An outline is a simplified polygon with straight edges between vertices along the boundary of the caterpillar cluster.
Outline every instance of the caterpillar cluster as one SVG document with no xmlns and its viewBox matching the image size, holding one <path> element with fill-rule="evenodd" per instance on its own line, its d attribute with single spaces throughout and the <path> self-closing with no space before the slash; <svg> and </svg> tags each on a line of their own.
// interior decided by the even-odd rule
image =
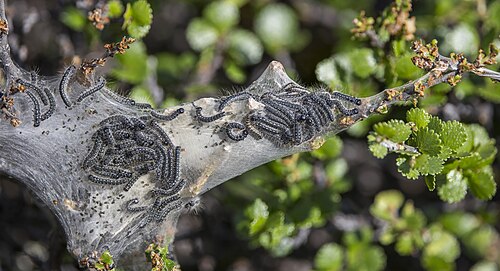
<svg viewBox="0 0 500 271">
<path fill-rule="evenodd" d="M 36 82 L 36 76 L 31 73 L 31 83 L 20 78 L 16 80 L 16 83 L 20 85 L 24 88 L 26 88 L 25 93 L 29 98 L 33 105 L 33 123 L 34 127 L 38 127 L 41 121 L 49 119 L 55 111 L 57 105 L 53 90 L 46 86 L 38 85 Z M 76 73 L 77 68 L 71 64 L 64 72 L 58 84 L 58 91 L 63 102 L 67 107 L 71 107 L 73 104 L 68 94 L 68 88 Z M 80 102 L 100 90 L 104 88 L 106 82 L 104 78 L 100 77 L 94 85 L 91 86 L 77 97 L 76 101 Z M 47 109 L 42 114 L 42 108 L 47 106 Z"/>
<path fill-rule="evenodd" d="M 56 105 L 54 94 L 47 88 L 40 89 L 36 84 L 25 81 L 22 79 L 17 79 L 16 83 L 21 85 L 26 88 L 25 93 L 31 101 L 33 105 L 33 126 L 37 128 L 40 124 L 40 122 L 50 118 L 55 111 Z M 40 105 L 39 98 L 43 107 L 49 107 L 42 114 L 42 108 Z"/>
<path fill-rule="evenodd" d="M 249 132 L 259 139 L 263 137 L 268 139 L 274 143 L 281 146 L 286 145 L 299 145 L 304 142 L 309 140 L 326 128 L 340 116 L 350 116 L 358 114 L 359 111 L 357 107 L 362 104 L 361 99 L 339 92 L 309 92 L 304 88 L 292 83 L 286 85 L 278 91 L 267 92 L 259 96 L 248 92 L 240 92 L 222 99 L 217 109 L 220 111 L 233 102 L 252 98 L 263 104 L 263 109 L 255 110 L 246 115 L 244 123 L 232 122 L 226 124 L 226 133 L 228 138 L 235 141 L 244 140 Z M 352 104 L 353 108 L 347 109 L 343 103 Z M 201 112 L 201 108 L 196 108 L 197 115 Z"/>
<path fill-rule="evenodd" d="M 181 148 L 172 144 L 171 140 L 155 119 L 150 116 L 134 117 L 128 117 L 124 115 L 114 115 L 101 121 L 98 130 L 92 135 L 93 146 L 82 163 L 82 167 L 89 172 L 88 179 L 92 183 L 107 185 L 121 185 L 126 192 L 131 188 L 140 176 L 151 173 L 155 180 L 155 188 L 152 192 L 155 201 L 149 206 L 137 206 L 139 203 L 138 199 L 131 200 L 125 208 L 131 212 L 145 211 L 145 218 L 141 223 L 141 227 L 152 221 L 160 222 L 173 210 L 180 204 L 178 192 L 184 187 L 185 181 L 180 179 L 180 170 Z"/>
</svg>

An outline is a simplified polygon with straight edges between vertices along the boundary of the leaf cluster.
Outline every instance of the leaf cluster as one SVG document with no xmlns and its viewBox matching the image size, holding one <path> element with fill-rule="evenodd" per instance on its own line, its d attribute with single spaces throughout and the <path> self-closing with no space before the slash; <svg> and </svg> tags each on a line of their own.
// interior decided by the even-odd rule
<svg viewBox="0 0 500 271">
<path fill-rule="evenodd" d="M 483 200 L 491 199 L 496 191 L 496 184 L 493 178 L 492 164 L 497 153 L 497 149 L 495 145 L 495 140 L 490 138 L 484 128 L 478 125 L 466 125 L 456 121 L 443 121 L 436 117 L 430 115 L 422 109 L 414 108 L 407 112 L 406 121 L 398 120 L 392 120 L 375 124 L 372 133 L 368 136 L 369 148 L 375 157 L 383 158 L 390 152 L 397 153 L 396 163 L 401 174 L 409 179 L 417 179 L 422 175 L 430 191 L 436 189 L 440 198 L 445 201 L 450 203 L 462 200 L 465 196 L 468 190 L 477 198 Z"/>
<path fill-rule="evenodd" d="M 325 142 L 324 146 L 308 155 L 294 155 L 277 162 L 272 162 L 268 166 L 254 170 L 249 179 L 244 180 L 238 184 L 239 188 L 234 187 L 228 184 L 229 189 L 240 189 L 247 184 L 243 195 L 240 190 L 231 192 L 240 197 L 252 199 L 251 203 L 245 208 L 245 213 L 237 218 L 238 231 L 244 236 L 251 239 L 254 245 L 264 247 L 276 256 L 284 256 L 290 253 L 294 247 L 296 236 L 300 230 L 324 225 L 329 217 L 337 210 L 341 198 L 340 194 L 350 189 L 350 183 L 343 177 L 347 169 L 346 162 L 341 158 L 337 158 L 343 145 L 338 137 L 333 137 Z M 318 172 L 320 168 L 314 167 L 311 161 L 325 164 L 324 171 Z M 323 177 L 319 179 L 314 175 L 319 175 Z M 249 191 L 253 191 L 253 195 L 248 195 Z"/>
</svg>

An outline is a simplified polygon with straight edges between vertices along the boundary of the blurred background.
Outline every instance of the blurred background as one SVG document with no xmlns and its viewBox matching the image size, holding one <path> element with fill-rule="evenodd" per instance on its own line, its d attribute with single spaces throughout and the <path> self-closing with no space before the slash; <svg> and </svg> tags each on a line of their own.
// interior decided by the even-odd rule
<svg viewBox="0 0 500 271">
<path fill-rule="evenodd" d="M 363 97 L 417 78 L 424 73 L 411 63 L 411 42 L 415 39 L 438 40 L 441 53 L 462 52 L 472 61 L 480 48 L 487 49 L 490 42 L 500 47 L 500 2 L 491 0 L 442 0 L 390 1 L 296 0 L 284 1 L 262 0 L 107 1 L 91 0 L 18 0 L 6 2 L 13 59 L 24 68 L 48 76 L 60 74 L 66 65 L 102 55 L 104 43 L 119 42 L 124 35 L 138 38 L 126 54 L 117 56 L 97 71 L 107 77 L 109 86 L 119 93 L 161 108 L 207 96 L 219 96 L 242 89 L 258 77 L 272 60 L 279 60 L 285 67 L 288 74 L 302 85 L 336 90 Z M 478 200 L 469 193 L 450 205 L 440 192 L 430 192 L 423 179 L 409 180 L 400 174 L 393 154 L 378 160 L 368 149 L 367 136 L 374 123 L 391 119 L 403 119 L 410 105 L 393 108 L 388 114 L 371 118 L 328 140 L 322 148 L 313 152 L 295 155 L 262 166 L 216 188 L 202 196 L 200 206 L 182 215 L 173 249 L 183 270 L 234 270 L 240 271 L 263 270 L 500 270 L 499 208 L 498 195 L 489 201 Z M 76 261 L 66 252 L 64 236 L 54 217 L 22 186 L 7 176 L 0 176 L 0 270 L 77 270 Z M 481 78 L 466 76 L 457 86 L 441 85 L 433 88 L 417 105 L 441 119 L 480 124 L 476 127 L 487 136 L 500 142 L 500 85 Z M 492 165 L 495 183 L 499 181 L 499 164 L 497 160 Z"/>
</svg>

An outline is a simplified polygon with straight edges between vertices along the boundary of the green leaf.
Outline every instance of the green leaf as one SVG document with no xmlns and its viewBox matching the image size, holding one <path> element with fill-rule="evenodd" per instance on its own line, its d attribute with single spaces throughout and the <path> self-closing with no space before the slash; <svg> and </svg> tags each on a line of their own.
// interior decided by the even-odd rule
<svg viewBox="0 0 500 271">
<path fill-rule="evenodd" d="M 443 170 L 443 160 L 435 156 L 430 156 L 427 154 L 422 154 L 415 159 L 415 164 L 414 168 L 419 171 L 420 175 L 435 175 L 439 173 Z"/>
<path fill-rule="evenodd" d="M 401 211 L 401 218 L 402 218 L 404 223 L 403 223 L 398 226 L 404 226 L 403 228 L 407 229 L 408 230 L 420 232 L 421 229 L 425 226 L 426 222 L 426 218 L 422 211 L 418 209 L 416 209 L 411 201 L 407 201 L 404 205 Z"/>
<path fill-rule="evenodd" d="M 496 191 L 496 183 L 491 172 L 485 170 L 478 172 L 469 171 L 466 172 L 469 188 L 473 195 L 479 199 L 484 200 L 489 200 L 495 195 Z"/>
<path fill-rule="evenodd" d="M 446 30 L 446 37 L 444 41 L 440 47 L 441 50 L 449 52 L 460 52 L 466 55 L 472 55 L 476 54 L 478 50 L 479 42 L 478 32 L 471 26 L 463 22 L 459 24 L 455 24 L 453 28 Z"/>
<path fill-rule="evenodd" d="M 100 261 L 105 264 L 109 265 L 113 264 L 113 257 L 109 251 L 104 251 L 100 257 Z"/>
<path fill-rule="evenodd" d="M 463 245 L 464 243 L 466 253 L 471 257 L 477 259 L 488 257 L 492 248 L 495 247 L 495 242 L 497 242 L 499 237 L 497 232 L 492 227 L 488 225 L 483 226 L 470 232 L 463 238 Z"/>
<path fill-rule="evenodd" d="M 257 198 L 252 205 L 251 205 L 246 209 L 245 213 L 247 217 L 251 219 L 251 221 L 249 227 L 249 235 L 252 236 L 263 229 L 265 224 L 268 219 L 269 215 L 268 207 L 266 203 L 261 200 L 262 199 Z"/>
<path fill-rule="evenodd" d="M 347 252 L 347 270 L 367 270 L 373 271 L 384 270 L 386 263 L 386 256 L 381 248 L 377 246 L 369 246 L 362 244 L 357 244 L 348 247 Z"/>
<path fill-rule="evenodd" d="M 398 216 L 398 211 L 401 207 L 404 201 L 404 197 L 402 193 L 396 190 L 388 190 L 381 192 L 376 195 L 373 203 L 370 208 L 370 213 L 374 216 L 380 219 L 386 220 L 390 220 L 393 218 Z"/>
<path fill-rule="evenodd" d="M 83 13 L 79 10 L 75 8 L 67 8 L 61 15 L 61 16 L 60 20 L 66 25 L 72 29 L 76 31 L 82 31 L 85 26 L 87 22 L 87 19 Z"/>
<path fill-rule="evenodd" d="M 442 120 L 435 116 L 431 116 L 428 124 L 428 128 L 431 130 L 432 130 L 437 133 L 440 133 L 444 124 L 444 123 Z"/>
<path fill-rule="evenodd" d="M 438 185 L 438 194 L 441 200 L 451 203 L 457 202 L 463 199 L 467 192 L 467 180 L 463 176 L 461 172 L 457 170 L 451 170 L 446 176 L 446 181 L 444 184 Z"/>
<path fill-rule="evenodd" d="M 236 64 L 232 61 L 226 60 L 224 63 L 224 70 L 228 78 L 233 82 L 241 84 L 245 81 L 246 77 L 246 75 L 244 71 Z"/>
<path fill-rule="evenodd" d="M 344 253 L 342 248 L 339 244 L 330 243 L 322 246 L 316 254 L 314 262 L 316 267 L 318 271 L 333 271 L 342 270 L 343 264 Z"/>
<path fill-rule="evenodd" d="M 105 271 L 105 267 L 104 263 L 98 262 L 94 264 L 94 268 L 99 271 Z"/>
<path fill-rule="evenodd" d="M 252 32 L 246 30 L 240 29 L 236 29 L 238 30 L 231 31 L 228 37 L 229 43 L 229 53 L 235 62 L 241 65 L 246 65 L 259 63 L 261 61 L 263 53 L 263 47 L 260 41 Z"/>
<path fill-rule="evenodd" d="M 458 237 L 462 237 L 475 229 L 480 225 L 480 221 L 478 219 L 475 215 L 469 213 L 457 212 L 451 213 L 446 213 L 440 216 L 439 220 L 441 224 L 446 230 L 458 236 Z"/>
<path fill-rule="evenodd" d="M 218 34 L 216 29 L 207 22 L 206 20 L 198 18 L 194 18 L 189 24 L 186 33 L 188 42 L 193 49 L 197 51 L 201 51 L 206 48 L 215 44 L 218 38 Z"/>
<path fill-rule="evenodd" d="M 491 139 L 488 134 L 488 133 L 484 127 L 480 125 L 476 124 L 471 124 L 468 126 L 471 131 L 473 134 L 474 142 L 474 146 L 479 146 L 484 144 L 488 144 L 491 140 Z"/>
<path fill-rule="evenodd" d="M 441 145 L 441 141 L 438 135 L 434 131 L 427 129 L 430 127 L 426 127 L 416 132 L 414 140 L 415 144 L 420 152 L 428 154 L 432 156 L 436 156 L 440 154 L 442 148 Z"/>
<path fill-rule="evenodd" d="M 369 149 L 375 157 L 379 158 L 380 159 L 384 158 L 388 153 L 388 152 L 387 148 L 378 143 L 374 143 L 369 145 Z"/>
<path fill-rule="evenodd" d="M 119 0 L 110 0 L 107 4 L 109 18 L 116 18 L 120 16 L 121 16 L 124 11 L 124 8 L 122 2 Z"/>
<path fill-rule="evenodd" d="M 120 80 L 134 84 L 138 84 L 142 82 L 147 78 L 149 71 L 147 61 L 147 55 L 145 46 L 142 42 L 138 41 L 130 45 L 130 47 L 125 54 L 120 54 L 116 56 L 120 64 L 112 70 L 112 75 Z"/>
<path fill-rule="evenodd" d="M 323 60 L 317 64 L 315 71 L 316 76 L 318 80 L 326 84 L 332 88 L 334 88 L 341 85 L 342 84 L 336 64 L 335 58 L 331 57 Z"/>
<path fill-rule="evenodd" d="M 496 263 L 484 260 L 477 263 L 469 270 L 471 271 L 498 271 L 498 267 Z"/>
<path fill-rule="evenodd" d="M 398 237 L 396 242 L 395 244 L 395 248 L 398 253 L 399 254 L 403 256 L 411 255 L 414 251 L 413 241 L 412 234 L 409 232 L 405 232 Z"/>
<path fill-rule="evenodd" d="M 150 30 L 153 16 L 153 12 L 149 3 L 145 0 L 138 0 L 132 4 L 128 3 L 125 12 L 123 16 L 124 20 L 123 27 L 128 29 L 127 31 L 131 37 L 139 39 L 145 36 Z"/>
<path fill-rule="evenodd" d="M 377 65 L 374 55 L 373 50 L 365 48 L 357 49 L 351 50 L 348 54 L 354 74 L 361 78 L 366 78 L 374 73 L 376 69 Z"/>
<path fill-rule="evenodd" d="M 293 247 L 294 241 L 290 237 L 295 230 L 295 226 L 292 224 L 285 224 L 285 216 L 283 212 L 276 212 L 271 215 L 268 220 L 266 227 L 266 231 L 260 234 L 259 239 L 259 243 L 264 247 L 270 250 L 271 254 L 275 256 L 283 256 L 289 253 Z"/>
<path fill-rule="evenodd" d="M 428 270 L 452 270 L 453 266 L 453 262 L 457 259 L 460 254 L 460 247 L 458 242 L 454 236 L 444 231 L 438 227 L 433 227 L 430 231 L 430 242 L 425 246 L 423 250 L 422 261 L 423 266 Z"/>
<path fill-rule="evenodd" d="M 410 80 L 412 80 L 421 76 L 422 74 L 422 70 L 421 70 L 412 63 L 411 58 L 414 55 L 410 53 L 406 53 L 400 57 L 397 57 L 394 61 L 395 72 L 397 75 L 399 79 Z"/>
<path fill-rule="evenodd" d="M 232 27 L 239 23 L 239 16 L 240 16 L 238 7 L 230 1 L 215 1 L 211 3 L 204 9 L 203 14 L 207 21 L 209 21 L 214 27 L 218 29 L 220 33 L 224 33 L 228 31 Z"/>
<path fill-rule="evenodd" d="M 418 108 L 411 108 L 407 113 L 406 117 L 408 122 L 416 123 L 415 124 L 415 126 L 419 129 L 427 127 L 431 117 L 425 110 Z"/>
<path fill-rule="evenodd" d="M 331 159 L 336 157 L 341 154 L 343 143 L 342 145 L 342 141 L 338 136 L 334 136 L 329 138 L 328 138 L 322 146 L 318 149 L 311 152 L 310 154 L 314 157 L 321 160 Z"/>
<path fill-rule="evenodd" d="M 429 191 L 434 191 L 436 186 L 436 179 L 434 175 L 428 175 L 424 177 L 424 179 Z"/>
<path fill-rule="evenodd" d="M 399 143 L 406 141 L 411 133 L 411 127 L 403 121 L 394 119 L 389 121 L 385 122 L 378 123 L 374 125 L 374 131 L 378 134 L 385 137 L 394 142 Z"/>
<path fill-rule="evenodd" d="M 296 45 L 293 43 L 301 42 L 300 39 L 304 39 L 303 34 L 299 32 L 299 21 L 293 9 L 284 4 L 277 3 L 275 4 L 268 4 L 257 14 L 254 25 L 255 31 L 262 41 L 267 49 L 273 54 L 277 53 L 282 50 L 293 49 Z"/>
<path fill-rule="evenodd" d="M 447 121 L 442 125 L 442 129 L 440 133 L 440 137 L 443 145 L 449 148 L 455 152 L 460 148 L 467 139 L 467 135 L 466 128 L 460 123 L 456 121 Z"/>
<path fill-rule="evenodd" d="M 396 159 L 396 164 L 398 167 L 398 172 L 399 172 L 404 176 L 409 179 L 417 179 L 419 176 L 419 171 L 413 168 L 415 163 L 414 157 L 401 156 Z"/>
</svg>

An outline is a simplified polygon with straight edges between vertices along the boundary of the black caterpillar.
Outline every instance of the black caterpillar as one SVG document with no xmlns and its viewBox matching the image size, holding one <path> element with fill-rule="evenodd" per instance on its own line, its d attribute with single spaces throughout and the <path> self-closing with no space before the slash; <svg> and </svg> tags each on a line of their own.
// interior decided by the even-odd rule
<svg viewBox="0 0 500 271">
<path fill-rule="evenodd" d="M 144 226 L 151 221 L 161 222 L 173 208 L 172 206 L 177 206 L 180 199 L 178 193 L 185 185 L 184 180 L 180 179 L 180 170 L 181 148 L 173 145 L 166 133 L 151 116 L 129 117 L 122 115 L 115 115 L 103 120 L 99 125 L 99 129 L 91 136 L 94 143 L 81 166 L 89 172 L 88 180 L 96 184 L 109 185 L 122 185 L 124 191 L 128 191 L 142 175 L 151 173 L 155 180 L 156 187 L 152 194 L 154 200 L 152 206 L 134 206 L 140 203 L 136 198 L 127 204 L 125 209 L 131 211 L 145 211 L 145 216 L 140 225 Z"/>
</svg>

